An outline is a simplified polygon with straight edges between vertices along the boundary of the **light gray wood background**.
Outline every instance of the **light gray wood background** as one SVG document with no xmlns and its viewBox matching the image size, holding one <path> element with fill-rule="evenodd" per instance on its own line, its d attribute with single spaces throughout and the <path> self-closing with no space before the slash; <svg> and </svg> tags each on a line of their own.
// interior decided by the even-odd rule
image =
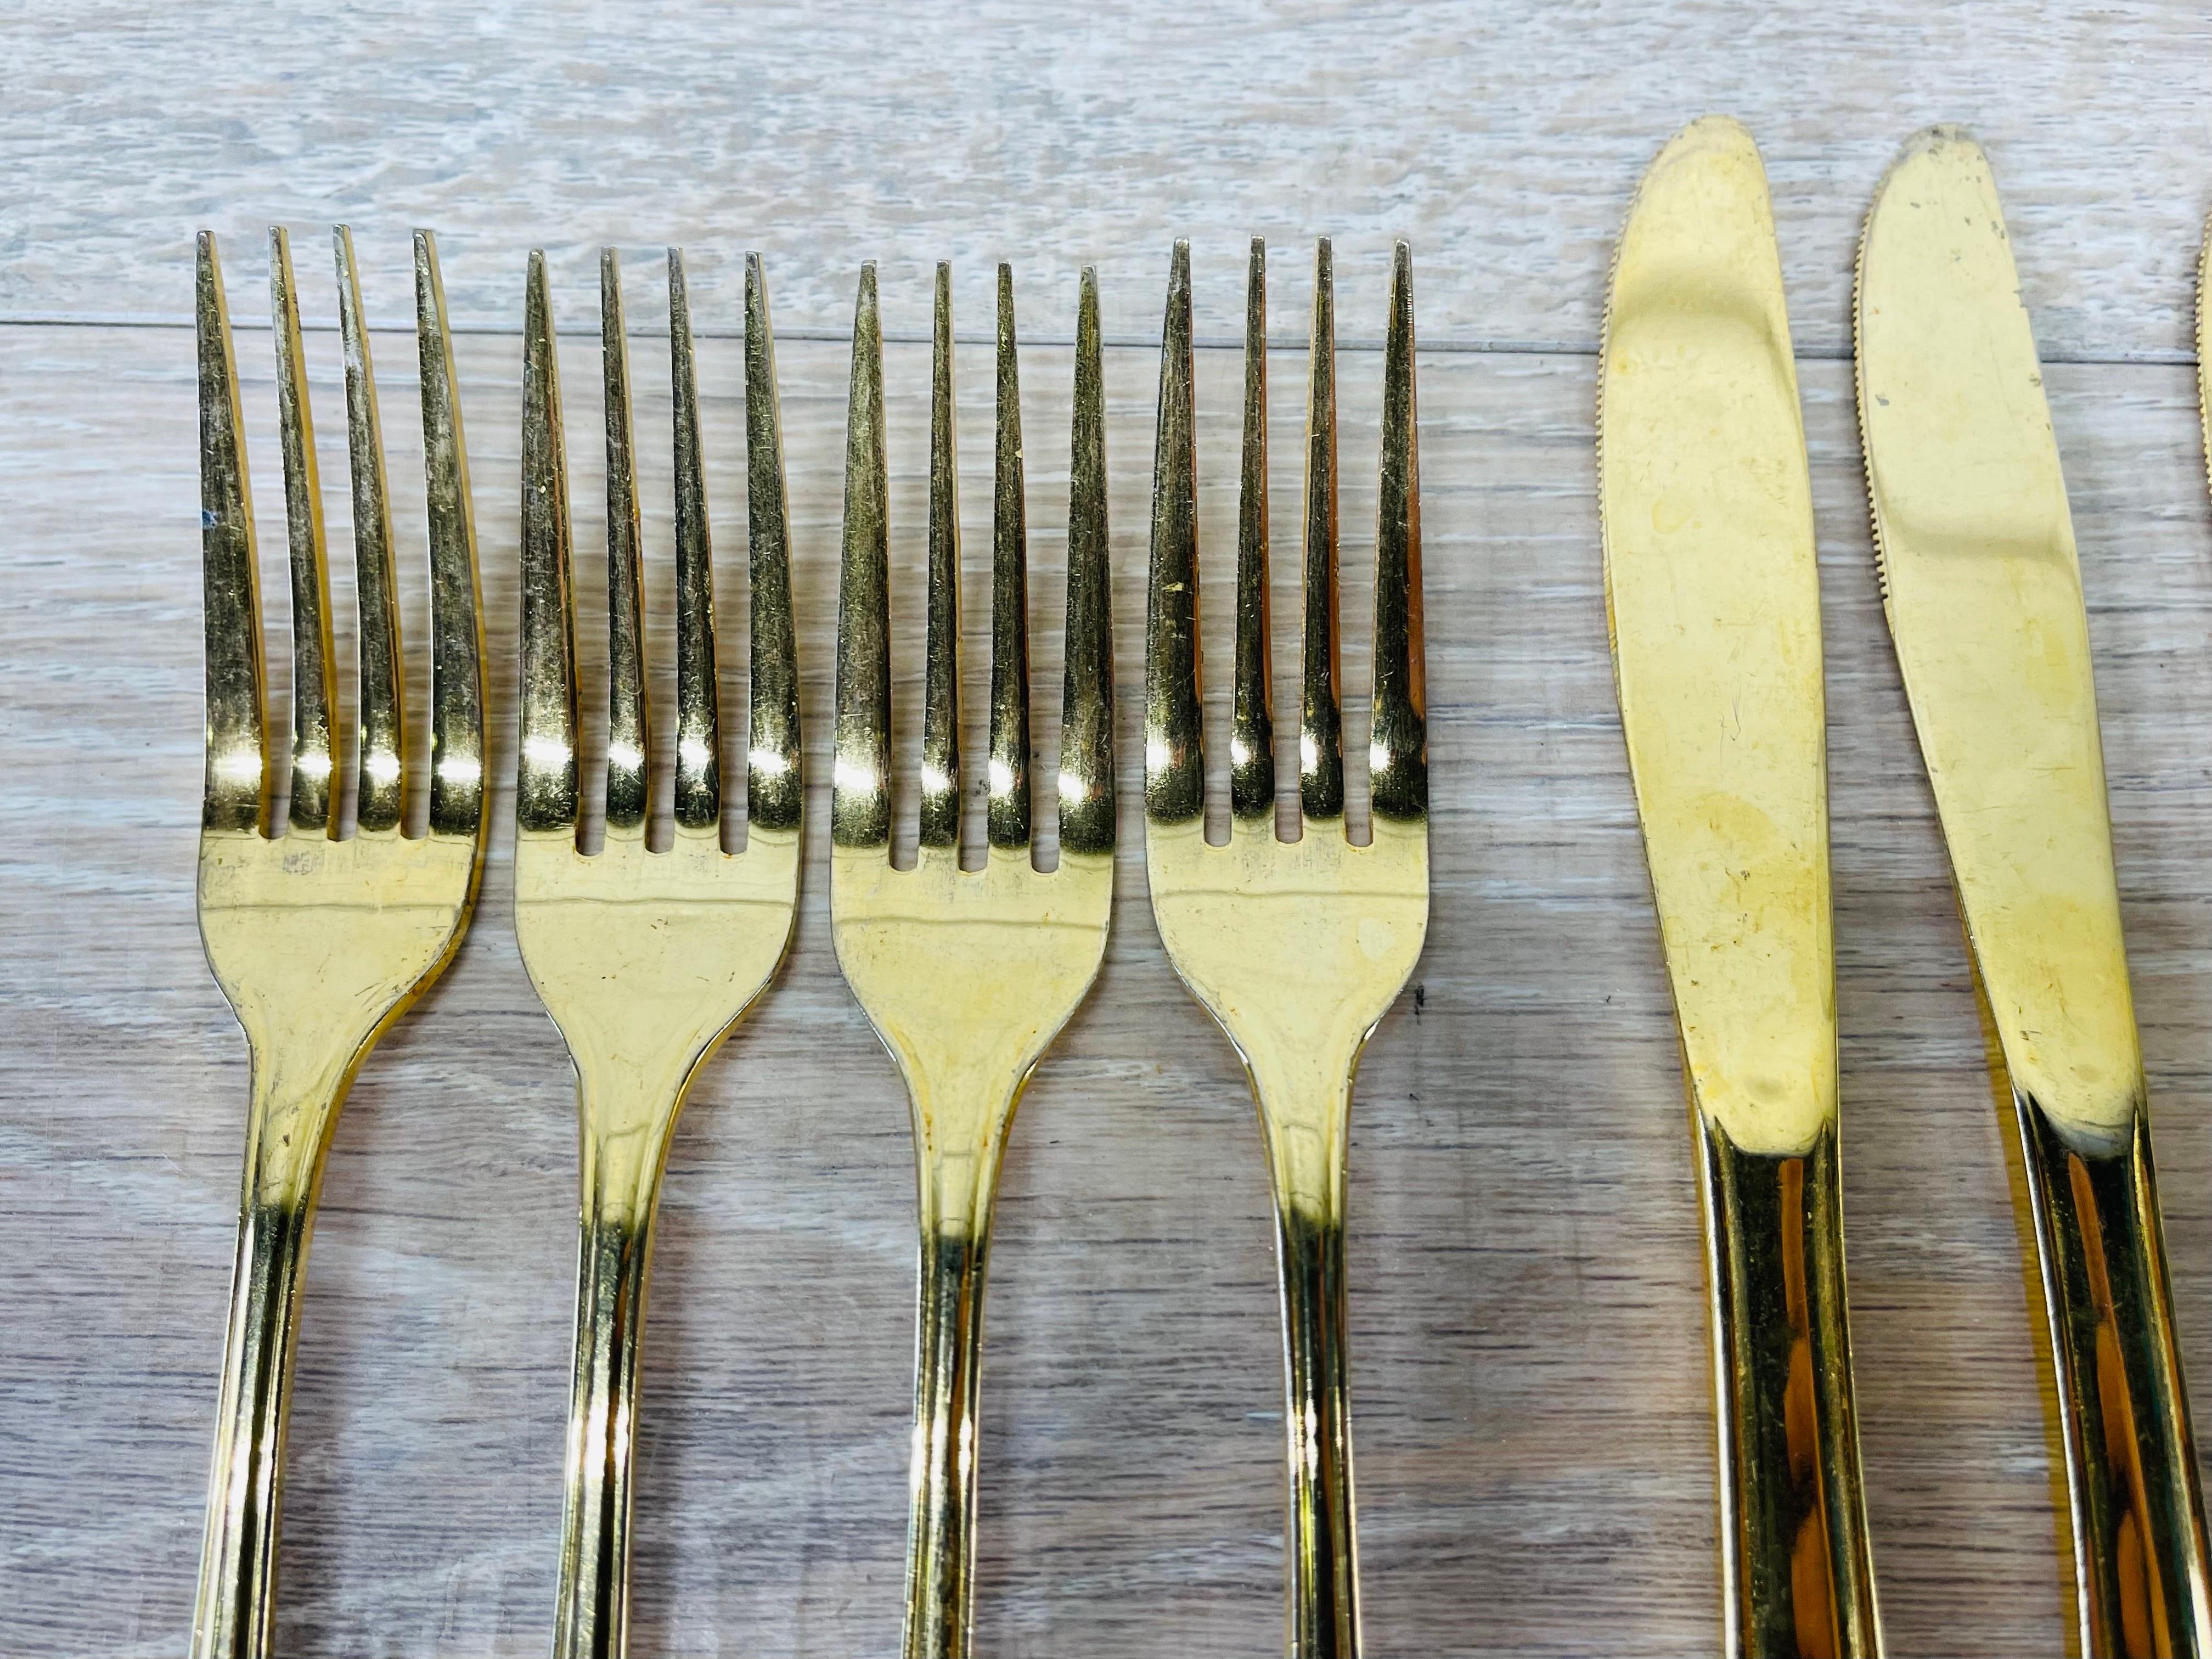
<svg viewBox="0 0 2212 1659">
<path fill-rule="evenodd" d="M 1765 147 L 1798 341 L 1824 562 L 1852 1306 L 1876 1555 L 1893 1652 L 2054 1652 L 2065 1641 L 2045 1426 L 2001 1125 L 1935 827 L 1881 623 L 1865 532 L 1848 356 L 1849 260 L 1873 184 L 1898 143 L 1936 118 L 1972 126 L 1990 149 L 2014 233 L 2076 513 L 2187 1364 L 2212 1389 L 2212 552 L 2187 325 L 2195 245 L 2212 203 L 2212 33 L 2190 3 L 7 8 L 0 104 L 0 1646 L 20 1655 L 169 1654 L 183 1644 L 228 1282 L 245 1086 L 242 1042 L 200 958 L 191 902 L 200 720 L 190 236 L 226 237 L 273 604 L 282 611 L 280 509 L 259 237 L 294 225 L 343 592 L 348 514 L 322 226 L 356 226 L 374 315 L 407 317 L 406 228 L 441 233 L 459 353 L 501 719 L 495 759 L 510 765 L 519 347 L 526 250 L 553 254 L 564 322 L 592 326 L 592 249 L 629 249 L 636 327 L 663 316 L 654 246 L 689 244 L 734 623 L 742 543 L 738 274 L 763 249 L 776 290 L 811 764 L 820 773 L 832 617 L 844 340 L 856 262 L 881 260 L 887 327 L 925 330 L 928 268 L 956 260 L 963 329 L 981 337 L 992 264 L 1020 278 L 1039 685 L 1055 688 L 1070 334 L 1078 270 L 1100 267 L 1107 325 L 1123 777 L 1135 779 L 1155 340 L 1170 240 L 1194 240 L 1201 331 L 1231 337 L 1244 237 L 1276 238 L 1276 331 L 1291 344 L 1308 294 L 1306 238 L 1338 236 L 1341 332 L 1377 335 L 1394 235 L 1415 246 L 1436 783 L 1433 927 L 1419 988 L 1384 1024 L 1362 1072 L 1352 1246 L 1367 1630 L 1374 1652 L 1695 1654 L 1717 1641 L 1712 1473 L 1695 1203 L 1669 1014 L 1608 680 L 1594 504 L 1592 356 L 1612 237 L 1641 169 L 1677 125 L 1708 110 L 1741 115 Z M 1025 1103 L 1006 1173 L 991 1292 L 979 1638 L 1001 1656 L 1261 1654 L 1278 1647 L 1278 1340 L 1266 1192 L 1232 1053 L 1166 969 L 1127 852 L 1105 975 Z M 573 1262 L 569 1072 L 520 969 L 498 855 L 455 967 L 368 1062 L 337 1133 L 308 1278 L 283 1542 L 283 1646 L 290 1653 L 465 1656 L 538 1652 L 550 1628 Z M 898 1627 L 908 1380 L 912 1209 L 905 1107 L 888 1063 L 838 981 L 816 866 L 781 983 L 702 1083 L 678 1134 L 651 1316 L 636 1533 L 640 1652 L 882 1654 Z M 917 679 L 926 360 L 890 352 L 902 690 Z M 1347 350 L 1342 371 L 1348 664 L 1362 688 L 1379 357 Z M 1206 572 L 1218 596 L 1232 544 L 1237 356 L 1200 355 Z M 650 574 L 668 599 L 665 357 L 635 341 Z M 419 559 L 419 452 L 404 337 L 379 342 L 403 545 Z M 599 533 L 594 350 L 566 344 L 582 569 Z M 970 480 L 963 519 L 987 547 L 989 366 L 979 345 L 959 367 Z M 1303 357 L 1275 361 L 1279 525 L 1295 525 Z M 1040 745 L 1056 743 L 1056 691 L 1041 696 Z"/>
</svg>

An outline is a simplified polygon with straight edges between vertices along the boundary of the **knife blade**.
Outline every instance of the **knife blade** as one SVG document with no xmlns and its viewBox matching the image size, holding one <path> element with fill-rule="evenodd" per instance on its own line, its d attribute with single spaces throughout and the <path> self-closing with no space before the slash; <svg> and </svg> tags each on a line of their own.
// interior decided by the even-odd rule
<svg viewBox="0 0 2212 1659">
<path fill-rule="evenodd" d="M 2197 276 L 2195 340 L 2198 374 L 2200 427 L 2203 435 L 2209 479 L 2212 479 L 2212 216 L 2209 216 L 2201 245 Z"/>
<path fill-rule="evenodd" d="M 1856 305 L 1858 398 L 1868 485 L 1886 613 L 1943 833 L 1999 1071 L 2014 1105 L 2044 1291 L 2068 1480 L 2081 1644 L 2087 1655 L 2202 1654 L 2212 1650 L 2203 1516 L 2160 1229 L 2142 1066 L 2125 960 L 2086 614 L 2069 506 L 2039 361 L 1988 160 L 1960 130 L 1934 127 L 1910 140 L 1879 188 L 1862 238 Z"/>
<path fill-rule="evenodd" d="M 1683 1054 L 1704 1210 L 1715 1358 L 1725 1644 L 1729 1655 L 1875 1655 L 1881 1644 L 1851 1390 L 1838 1170 L 1836 1024 L 1826 796 L 1823 665 L 1811 491 L 1784 290 L 1763 166 L 1749 132 L 1732 119 L 1705 118 L 1664 147 L 1644 179 L 1616 251 L 1600 367 L 1599 452 L 1601 520 L 1617 692 Z"/>
</svg>

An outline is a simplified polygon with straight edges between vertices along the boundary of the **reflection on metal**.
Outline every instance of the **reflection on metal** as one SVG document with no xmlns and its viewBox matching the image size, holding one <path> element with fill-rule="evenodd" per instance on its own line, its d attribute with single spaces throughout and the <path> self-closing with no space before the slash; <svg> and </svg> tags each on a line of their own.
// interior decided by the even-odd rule
<svg viewBox="0 0 2212 1659">
<path fill-rule="evenodd" d="M 299 1295 L 325 1153 L 348 1087 L 371 1048 L 446 966 L 468 924 L 481 873 L 484 829 L 481 785 L 441 785 L 434 768 L 482 755 L 481 641 L 476 551 L 444 307 L 431 237 L 417 233 L 415 256 L 428 487 L 434 722 L 428 834 L 408 837 L 403 781 L 418 760 L 399 715 L 400 657 L 380 435 L 349 235 L 335 232 L 362 611 L 357 828 L 343 839 L 343 748 L 335 742 L 329 586 L 293 271 L 284 232 L 270 234 L 280 431 L 285 468 L 294 614 L 290 829 L 272 835 L 276 777 L 264 701 L 264 641 L 237 380 L 215 237 L 198 238 L 198 319 L 207 678 L 206 763 L 198 870 L 198 920 L 210 967 L 246 1033 L 252 1082 L 237 1252 L 191 1651 L 197 1659 L 259 1659 L 272 1649 L 283 1458 Z"/>
<path fill-rule="evenodd" d="M 686 1094 L 714 1050 L 772 981 L 791 939 L 799 867 L 799 738 L 776 398 L 758 261 L 748 262 L 747 409 L 752 459 L 751 811 L 743 853 L 723 852 L 713 588 L 704 480 L 681 254 L 669 251 L 676 467 L 677 725 L 672 842 L 660 853 L 648 847 L 656 752 L 645 692 L 642 574 L 618 264 L 609 250 L 600 265 L 610 506 L 610 754 L 604 848 L 588 857 L 579 848 L 578 707 L 568 505 L 555 342 L 544 259 L 532 255 L 526 305 L 521 672 L 514 923 L 526 968 L 570 1050 L 578 1077 L 581 1153 L 579 1274 L 555 1650 L 557 1659 L 603 1659 L 626 1650 L 632 1465 L 638 1409 L 638 1368 L 655 1214 L 667 1148 Z"/>
<path fill-rule="evenodd" d="M 1353 1077 L 1364 1044 L 1401 992 L 1424 945 L 1428 913 L 1427 789 L 1411 254 L 1403 242 L 1395 251 L 1386 347 L 1377 536 L 1370 793 L 1372 838 L 1358 845 L 1346 838 L 1337 669 L 1337 497 L 1331 252 L 1326 241 L 1317 250 L 1305 527 L 1305 654 L 1300 716 L 1302 837 L 1278 840 L 1267 656 L 1263 250 L 1255 241 L 1250 263 L 1229 842 L 1216 848 L 1205 840 L 1188 248 L 1178 243 L 1171 265 L 1161 372 L 1148 609 L 1146 750 L 1147 876 L 1157 926 L 1176 969 L 1240 1052 L 1257 1101 L 1276 1210 L 1286 1364 L 1288 1650 L 1298 1659 L 1352 1659 L 1360 1642 L 1344 1271 L 1346 1158 Z"/>
<path fill-rule="evenodd" d="M 1725 1649 L 1733 1656 L 1874 1655 L 1881 1648 L 1851 1389 L 1838 1149 L 1837 1045 L 1826 790 L 1823 664 L 1811 494 L 1781 275 L 1763 168 L 1750 135 L 1735 121 L 1708 117 L 1665 146 L 1644 179 L 1617 249 L 1601 365 L 1600 483 L 1608 608 L 1622 720 L 1682 1048 L 1704 1206 L 1714 1334 Z"/>
<path fill-rule="evenodd" d="M 970 1652 L 981 1324 L 988 1247 L 999 1169 L 1018 1100 L 1036 1066 L 1089 989 L 1102 958 L 1110 919 L 1115 838 L 1111 648 L 1101 348 L 1095 274 L 1083 273 L 1077 335 L 1057 866 L 1048 873 L 1032 868 L 1025 520 L 1011 272 L 1000 270 L 992 694 L 986 864 L 963 871 L 958 846 L 957 622 L 949 273 L 938 275 L 921 845 L 914 869 L 890 864 L 889 611 L 881 351 L 873 266 L 862 269 L 854 333 L 837 649 L 831 908 L 836 955 L 849 986 L 896 1062 L 910 1096 L 920 1199 L 918 1335 L 904 1650 L 910 1659 L 963 1659 Z"/>
<path fill-rule="evenodd" d="M 2034 344 L 1987 158 L 1964 133 L 1937 127 L 1911 140 L 1879 190 L 1862 242 L 1856 306 L 1859 411 L 1885 606 L 1941 821 L 2000 1069 L 2015 1109 L 2045 1297 L 2069 1492 L 2081 1645 L 2088 1656 L 2198 1655 L 2212 1650 L 2205 1519 L 2170 1303 L 2142 1062 L 2122 934 L 2087 621 L 2069 512 Z"/>
</svg>

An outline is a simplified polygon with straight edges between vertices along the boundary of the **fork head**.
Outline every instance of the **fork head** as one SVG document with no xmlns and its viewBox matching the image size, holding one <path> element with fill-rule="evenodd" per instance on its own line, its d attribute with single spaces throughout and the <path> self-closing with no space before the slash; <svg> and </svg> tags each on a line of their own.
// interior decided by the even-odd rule
<svg viewBox="0 0 2212 1659">
<path fill-rule="evenodd" d="M 1011 270 L 999 270 L 991 686 L 986 798 L 987 861 L 964 871 L 959 848 L 958 569 L 949 267 L 939 267 L 936 292 L 927 635 L 918 854 L 910 870 L 893 866 L 886 495 L 880 331 L 874 266 L 862 269 L 854 331 L 837 646 L 831 905 L 836 953 L 847 980 L 908 1083 L 924 1164 L 940 1152 L 970 1197 L 987 1180 L 1021 1088 L 1042 1053 L 1086 993 L 1101 962 L 1109 921 L 1115 842 L 1111 644 L 1100 338 L 1095 272 L 1083 273 L 1077 332 L 1062 731 L 1057 781 L 1059 865 L 1048 873 L 1033 866 L 1024 492 Z"/>
<path fill-rule="evenodd" d="M 1316 254 L 1306 468 L 1304 666 L 1298 744 L 1301 838 L 1279 839 L 1268 653 L 1264 247 L 1254 241 L 1249 270 L 1229 841 L 1215 847 L 1205 836 L 1188 248 L 1178 243 L 1172 264 L 1162 357 L 1148 611 L 1146 735 L 1146 867 L 1157 923 L 1175 968 L 1238 1048 L 1266 1109 L 1310 1105 L 1325 1118 L 1277 1150 L 1301 1159 L 1340 1147 L 1341 1109 L 1360 1048 L 1406 981 L 1423 946 L 1427 919 L 1427 792 L 1411 271 L 1407 245 L 1395 247 L 1385 357 L 1369 769 L 1371 838 L 1364 846 L 1347 839 L 1338 670 L 1336 426 L 1331 248 L 1322 241 Z"/>
<path fill-rule="evenodd" d="M 427 834 L 407 835 L 406 778 L 420 738 L 407 732 L 384 460 L 368 345 L 350 236 L 342 227 L 334 234 L 351 467 L 360 645 L 357 742 L 339 741 L 323 516 L 292 262 L 283 230 L 270 233 L 277 400 L 287 502 L 294 660 L 288 828 L 275 831 L 276 773 L 264 702 L 264 652 L 240 406 L 222 276 L 213 234 L 198 238 L 197 297 L 207 684 L 206 757 L 198 874 L 199 923 L 211 966 L 253 1050 L 257 1121 L 273 1125 L 259 1169 L 270 1196 L 310 1194 L 333 1108 L 367 1051 L 449 960 L 467 923 L 480 878 L 484 835 L 480 602 L 471 499 L 444 300 L 432 238 L 416 235 L 415 279 L 428 505 L 433 666 Z M 341 838 L 347 750 L 358 750 L 356 830 Z M 294 1118 L 316 1109 L 326 1114 L 319 1130 Z"/>
<path fill-rule="evenodd" d="M 608 495 L 609 725 L 604 847 L 585 854 L 568 500 L 553 320 L 544 255 L 531 255 L 526 295 L 523 447 L 521 702 L 516 844 L 516 930 L 527 969 L 585 1079 L 586 1115 L 604 1127 L 657 1123 L 663 1134 L 635 1136 L 638 1181 L 657 1176 L 659 1146 L 696 1069 L 772 979 L 792 937 L 798 883 L 801 822 L 799 729 L 780 428 L 765 283 L 757 255 L 747 259 L 745 353 L 749 471 L 750 649 L 747 838 L 742 853 L 723 851 L 720 712 L 710 544 L 684 260 L 674 248 L 668 256 L 674 434 L 677 653 L 672 835 L 665 851 L 649 846 L 655 766 L 642 623 L 641 540 L 620 270 L 612 249 L 601 255 L 601 301 Z"/>
</svg>

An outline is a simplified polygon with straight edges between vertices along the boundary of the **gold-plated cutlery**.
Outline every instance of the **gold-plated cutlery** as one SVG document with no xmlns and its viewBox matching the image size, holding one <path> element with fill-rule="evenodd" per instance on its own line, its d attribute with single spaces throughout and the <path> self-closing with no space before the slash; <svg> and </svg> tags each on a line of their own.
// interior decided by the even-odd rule
<svg viewBox="0 0 2212 1659">
<path fill-rule="evenodd" d="M 1879 1656 L 1882 1637 L 1868 1531 L 1850 1360 L 1840 1158 L 1824 675 L 1812 485 L 1765 174 L 1741 125 L 1708 117 L 1659 152 L 1635 195 L 1611 271 L 1599 368 L 1598 476 L 1610 641 L 1638 813 L 1673 997 L 1704 1208 L 1719 1469 L 1724 1650 L 1733 1656 Z M 2212 1567 L 2160 1228 L 2144 1074 L 2122 935 L 2087 619 L 2063 473 L 1989 164 L 1954 129 L 1931 129 L 1905 149 L 1875 196 L 1860 246 L 1855 316 L 1857 405 L 1886 615 L 1946 841 L 2000 1092 L 2009 1094 L 2038 1250 L 2085 1656 L 2212 1656 Z M 411 724 L 406 708 L 381 431 L 352 245 L 335 233 L 359 604 L 358 719 L 343 734 L 319 483 L 290 248 L 270 233 L 277 404 L 289 535 L 292 671 L 288 767 L 270 730 L 255 544 L 237 376 L 215 238 L 197 256 L 207 674 L 200 930 L 252 1056 L 251 1119 L 192 1651 L 196 1659 L 262 1659 L 271 1650 L 287 1401 L 307 1250 L 325 1153 L 349 1084 L 376 1042 L 451 960 L 481 878 L 488 817 L 477 548 L 434 246 L 415 241 L 430 573 L 431 708 Z M 687 1093 L 721 1041 L 773 982 L 793 936 L 802 854 L 802 759 L 785 484 L 772 335 L 757 258 L 747 260 L 744 314 L 750 660 L 743 851 L 725 852 L 723 733 L 701 422 L 681 254 L 668 251 L 676 597 L 673 734 L 653 722 L 622 277 L 612 251 L 600 259 L 607 484 L 608 740 L 603 815 L 584 773 L 563 418 L 544 258 L 532 254 L 526 292 L 514 925 L 532 985 L 566 1041 L 579 1079 L 580 1244 L 556 1659 L 617 1659 L 626 1650 L 633 1461 L 645 1300 L 664 1162 Z M 1162 945 L 1184 982 L 1237 1048 L 1259 1111 L 1273 1201 L 1286 1374 L 1286 1648 L 1294 1659 L 1356 1659 L 1361 1645 L 1346 1294 L 1348 1127 L 1359 1056 L 1419 962 L 1430 914 L 1415 326 L 1409 252 L 1395 248 L 1382 366 L 1371 720 L 1347 767 L 1341 713 L 1334 286 L 1330 243 L 1315 254 L 1304 516 L 1297 830 L 1279 833 L 1270 647 L 1265 247 L 1249 265 L 1226 839 L 1206 832 L 1191 280 L 1187 243 L 1170 269 L 1160 371 L 1146 636 L 1145 857 Z M 1112 908 L 1117 814 L 1099 296 L 1083 272 L 1075 338 L 1063 714 L 1048 785 L 1033 783 L 1025 506 L 1012 278 L 999 269 L 988 754 L 963 768 L 957 458 L 949 267 L 936 282 L 917 851 L 902 869 L 891 757 L 888 485 L 877 273 L 862 266 L 852 345 L 835 687 L 830 913 L 839 967 L 904 1081 L 916 1153 L 920 1251 L 904 1650 L 907 1659 L 963 1659 L 971 1652 L 986 1258 L 1000 1169 L 1019 1100 L 1037 1065 L 1092 985 Z M 2212 227 L 2199 256 L 2199 410 L 2212 468 Z M 963 855 L 963 776 L 982 784 L 982 841 L 974 868 Z"/>
<path fill-rule="evenodd" d="M 1608 611 L 1621 715 L 1681 1043 L 1705 1220 L 1714 1346 L 1726 1650 L 1733 1656 L 1874 1655 L 1881 1645 L 1852 1399 L 1838 1163 L 1838 1067 L 1826 788 L 1823 659 L 1811 493 L 1789 325 L 1764 170 L 1751 136 L 1735 121 L 1711 117 L 1689 125 L 1662 149 L 1642 182 L 1616 252 L 1600 368 L 1600 494 Z"/>
<path fill-rule="evenodd" d="M 324 522 L 293 268 L 284 231 L 270 235 L 277 398 L 288 512 L 293 655 L 289 826 L 275 834 L 276 739 L 266 727 L 264 635 L 238 385 L 215 237 L 198 238 L 197 307 L 207 689 L 205 769 L 198 883 L 199 925 L 210 966 L 249 1040 L 252 1092 L 235 1266 L 191 1650 L 196 1659 L 264 1656 L 272 1646 L 283 1449 L 300 1294 L 324 1160 L 342 1103 L 367 1054 L 448 963 L 468 922 L 479 884 L 485 833 L 481 614 L 471 498 L 442 291 L 432 238 L 416 234 L 414 269 L 428 489 L 432 674 L 426 830 L 407 830 L 423 791 L 407 787 L 423 735 L 409 730 L 381 434 L 351 240 L 343 228 L 334 234 L 349 441 L 359 624 L 358 727 L 351 741 L 340 736 Z M 341 837 L 349 750 L 358 753 L 355 833 Z"/>
<path fill-rule="evenodd" d="M 1372 713 L 1367 751 L 1371 835 L 1364 843 L 1348 838 L 1339 684 L 1337 490 L 1333 264 L 1329 243 L 1317 246 L 1310 369 L 1304 526 L 1304 669 L 1298 743 L 1302 837 L 1279 838 L 1267 599 L 1264 249 L 1254 242 L 1249 278 L 1229 841 L 1208 843 L 1201 714 L 1190 276 L 1188 244 L 1175 247 L 1165 317 L 1159 394 L 1146 641 L 1146 868 L 1156 923 L 1176 970 L 1238 1049 L 1256 1099 L 1273 1194 L 1285 1342 L 1288 1482 L 1286 1581 L 1287 1648 L 1297 1659 L 1352 1659 L 1360 1644 L 1345 1274 L 1346 1158 L 1353 1080 L 1364 1046 L 1402 988 L 1423 948 L 1428 915 L 1428 799 L 1413 301 L 1408 248 L 1395 248 L 1386 346 L 1377 532 Z"/>
<path fill-rule="evenodd" d="M 620 1656 L 627 1648 L 629 1537 L 641 1346 L 655 1214 L 668 1146 L 687 1092 L 713 1052 L 774 978 L 792 935 L 800 860 L 801 755 L 780 425 L 766 295 L 757 257 L 746 263 L 745 358 L 751 649 L 745 773 L 749 817 L 743 852 L 723 850 L 721 742 L 711 551 L 684 270 L 678 250 L 667 256 L 674 419 L 677 657 L 672 828 L 665 848 L 652 847 L 656 750 L 647 692 L 640 530 L 620 271 L 611 250 L 601 256 L 601 301 L 608 501 L 609 726 L 604 846 L 586 854 L 568 488 L 554 327 L 544 256 L 531 256 L 526 308 L 521 541 L 521 702 L 515 848 L 515 931 L 531 979 L 567 1042 L 577 1073 L 581 1161 L 580 1235 L 564 1515 L 554 1650 L 558 1659 Z"/>
<path fill-rule="evenodd" d="M 1114 876 L 1113 696 L 1101 347 L 1095 274 L 1083 273 L 1077 329 L 1061 746 L 1055 769 L 1059 860 L 1049 872 L 1034 867 L 1024 491 L 1012 285 L 1009 269 L 999 270 L 993 611 L 986 863 L 962 867 L 957 513 L 949 267 L 939 266 L 936 284 L 925 684 L 917 860 L 906 870 L 892 863 L 887 505 L 880 327 L 873 264 L 862 269 L 854 324 L 837 642 L 830 894 L 835 950 L 848 985 L 897 1066 L 909 1096 L 917 1161 L 920 1231 L 917 1353 L 904 1651 L 912 1659 L 964 1659 L 970 1650 L 981 1344 L 989 1229 L 1000 1163 L 1018 1100 L 1037 1062 L 1092 984 L 1108 939 Z"/>
<path fill-rule="evenodd" d="M 1856 292 L 1858 402 L 1884 607 L 1946 842 L 1990 1037 L 1990 1064 L 2014 1107 L 2045 1295 L 2070 1504 L 2081 1645 L 2087 1656 L 2212 1652 L 2204 1514 L 2173 1325 L 2153 1165 L 2145 1083 L 2122 933 L 2086 612 L 2066 493 L 2033 337 L 1987 159 L 1964 133 L 1938 127 L 1912 139 L 1883 181 L 1864 229 Z"/>
</svg>

